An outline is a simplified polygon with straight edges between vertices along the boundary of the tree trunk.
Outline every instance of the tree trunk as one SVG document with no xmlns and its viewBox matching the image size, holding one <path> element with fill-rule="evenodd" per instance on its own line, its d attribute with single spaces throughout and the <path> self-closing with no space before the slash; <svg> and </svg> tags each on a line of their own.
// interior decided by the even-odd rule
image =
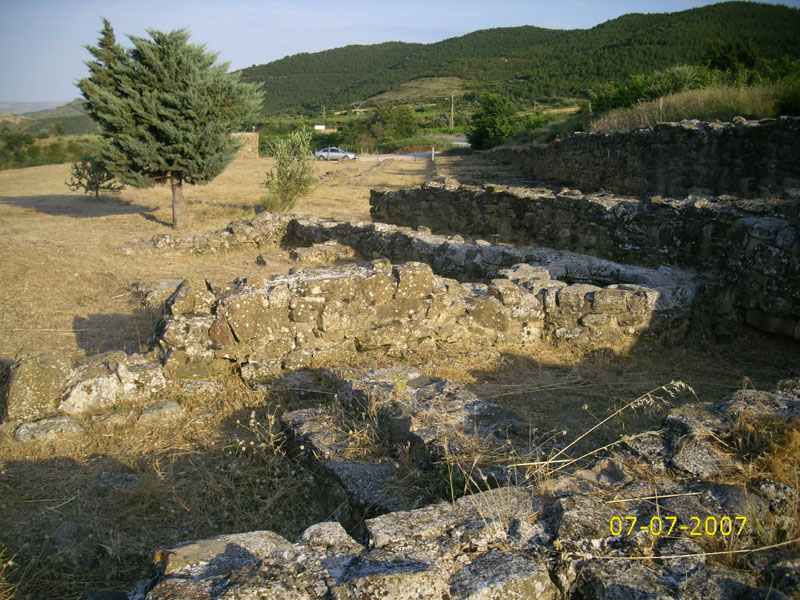
<svg viewBox="0 0 800 600">
<path fill-rule="evenodd" d="M 171 173 L 170 178 L 172 189 L 172 204 L 173 226 L 174 229 L 183 229 L 186 227 L 184 201 L 182 190 L 182 177 Z"/>
</svg>

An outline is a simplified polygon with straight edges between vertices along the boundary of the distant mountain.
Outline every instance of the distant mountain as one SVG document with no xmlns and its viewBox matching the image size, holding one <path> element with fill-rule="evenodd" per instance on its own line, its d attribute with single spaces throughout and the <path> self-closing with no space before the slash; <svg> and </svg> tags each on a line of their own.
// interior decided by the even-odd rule
<svg viewBox="0 0 800 600">
<path fill-rule="evenodd" d="M 0 114 L 24 115 L 33 112 L 54 109 L 67 103 L 65 102 L 4 102 L 0 101 Z"/>
<path fill-rule="evenodd" d="M 674 13 L 629 14 L 586 30 L 552 30 L 529 26 L 483 30 L 431 44 L 413 44 L 393 42 L 367 46 L 356 45 L 311 54 L 305 53 L 241 70 L 243 80 L 263 83 L 265 92 L 264 111 L 268 114 L 305 109 L 338 108 L 395 90 L 404 83 L 424 77 L 451 77 L 462 79 L 462 89 L 497 89 L 519 97 L 575 96 L 600 83 L 624 79 L 634 74 L 647 73 L 677 64 L 696 64 L 701 62 L 707 42 L 718 39 L 725 43 L 751 38 L 767 58 L 800 57 L 800 10 L 784 6 L 745 2 L 727 2 Z"/>
<path fill-rule="evenodd" d="M 37 133 L 42 130 L 46 130 L 51 133 L 56 133 L 58 123 L 66 134 L 86 134 L 98 131 L 98 126 L 89 116 L 83 107 L 83 99 L 76 99 L 68 103 L 61 103 L 55 108 L 33 112 L 11 118 L 0 118 L 1 123 L 17 131 L 32 133 Z"/>
</svg>

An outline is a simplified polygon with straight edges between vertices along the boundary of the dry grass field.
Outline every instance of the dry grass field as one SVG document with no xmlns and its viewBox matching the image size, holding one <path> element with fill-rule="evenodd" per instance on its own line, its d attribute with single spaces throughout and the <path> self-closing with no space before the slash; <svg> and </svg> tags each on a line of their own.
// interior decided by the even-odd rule
<svg viewBox="0 0 800 600">
<path fill-rule="evenodd" d="M 129 255 L 122 249 L 171 230 L 170 190 L 166 185 L 147 189 L 126 189 L 117 197 L 93 197 L 70 191 L 64 183 L 69 177 L 69 165 L 53 165 L 35 168 L 0 171 L 0 310 L 3 316 L 0 331 L 0 358 L 15 358 L 27 354 L 55 351 L 77 356 L 115 349 L 137 351 L 153 325 L 130 317 L 138 308 L 130 294 L 132 282 L 171 279 L 230 279 L 239 276 L 285 272 L 289 263 L 259 267 L 251 254 L 230 253 L 221 257 Z M 316 163 L 320 184 L 310 196 L 300 201 L 296 211 L 348 220 L 369 220 L 369 188 L 379 186 L 403 188 L 423 182 L 428 168 L 423 161 L 387 161 L 383 162 Z M 243 159 L 234 162 L 227 171 L 207 186 L 185 186 L 190 232 L 204 232 L 224 228 L 231 220 L 252 218 L 265 190 L 261 185 L 271 159 Z"/>
<path fill-rule="evenodd" d="M 86 433 L 66 440 L 23 445 L 14 441 L 8 427 L 0 430 L 0 597 L 27 598 L 80 598 L 83 590 L 127 590 L 148 572 L 152 550 L 187 540 L 240 531 L 270 529 L 291 538 L 311 523 L 328 518 L 332 509 L 313 490 L 308 473 L 286 457 L 272 425 L 288 398 L 271 398 L 231 380 L 225 392 L 211 402 L 171 389 L 165 398 L 179 400 L 186 410 L 186 419 L 168 430 L 138 424 L 108 429 L 87 425 Z M 238 276 L 280 274 L 294 265 L 280 252 L 268 267 L 257 266 L 252 251 L 210 256 L 131 254 L 124 249 L 170 231 L 169 189 L 124 190 L 119 197 L 92 198 L 67 190 L 68 164 L 0 172 L 0 360 L 53 351 L 76 358 L 109 350 L 143 351 L 155 324 L 153 315 L 141 309 L 131 292 L 132 282 L 171 279 L 231 279 Z M 466 382 L 481 396 L 506 405 L 545 430 L 563 430 L 573 438 L 639 395 L 675 379 L 693 387 L 699 400 L 714 401 L 744 385 L 768 390 L 780 378 L 799 374 L 800 348 L 793 342 L 742 329 L 737 340 L 720 346 L 702 332 L 677 347 L 654 351 L 644 348 L 626 357 L 603 352 L 584 357 L 564 347 L 545 346 L 524 353 L 514 348 L 406 357 L 432 375 Z M 388 161 L 384 162 L 317 163 L 321 183 L 297 210 L 341 219 L 368 220 L 369 188 L 417 186 L 433 172 L 427 162 Z M 206 187 L 185 187 L 191 232 L 210 231 L 255 214 L 269 159 L 242 159 Z M 665 411 L 626 414 L 606 424 L 589 443 L 599 445 L 658 423 Z M 103 551 L 88 556 L 60 551 L 53 533 L 72 522 Z M 100 493 L 97 486 L 107 472 L 136 475 L 140 485 Z M 458 174 L 491 168 L 453 159 L 438 166 Z M 367 356 L 355 369 L 392 363 L 388 357 Z"/>
<path fill-rule="evenodd" d="M 459 77 L 422 77 L 399 85 L 396 90 L 379 94 L 374 99 L 379 102 L 396 103 L 410 102 L 424 100 L 440 100 L 454 94 L 457 99 L 465 94 L 464 87 L 467 82 Z"/>
</svg>

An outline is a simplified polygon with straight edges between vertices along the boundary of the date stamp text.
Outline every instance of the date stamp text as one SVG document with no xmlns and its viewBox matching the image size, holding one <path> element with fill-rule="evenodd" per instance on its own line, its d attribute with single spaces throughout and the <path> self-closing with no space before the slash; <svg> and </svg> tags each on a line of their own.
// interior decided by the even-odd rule
<svg viewBox="0 0 800 600">
<path fill-rule="evenodd" d="M 678 517 L 672 516 L 653 516 L 649 520 L 641 519 L 635 516 L 615 516 L 610 519 L 610 532 L 613 536 L 626 535 L 632 535 L 638 531 L 646 531 L 655 536 L 666 536 L 683 534 L 693 536 L 740 536 L 743 532 L 747 523 L 747 516 L 723 516 L 719 518 L 713 516 L 703 517 L 691 516 L 688 523 L 680 523 Z"/>
</svg>

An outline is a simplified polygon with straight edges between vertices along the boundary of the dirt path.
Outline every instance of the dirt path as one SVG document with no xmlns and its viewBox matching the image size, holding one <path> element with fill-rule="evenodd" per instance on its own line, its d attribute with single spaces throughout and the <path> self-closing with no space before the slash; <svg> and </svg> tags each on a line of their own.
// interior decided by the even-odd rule
<svg viewBox="0 0 800 600">
<path fill-rule="evenodd" d="M 164 186 L 143 190 L 125 189 L 119 197 L 94 198 L 70 191 L 63 183 L 69 178 L 69 165 L 54 165 L 0 172 L 0 358 L 14 359 L 27 354 L 54 351 L 76 356 L 117 349 L 136 351 L 145 344 L 154 326 L 151 315 L 140 310 L 131 293 L 131 283 L 142 280 L 157 281 L 168 279 L 229 279 L 256 273 L 263 275 L 284 272 L 292 266 L 287 260 L 259 268 L 252 252 L 228 253 L 222 257 L 170 255 L 126 254 L 122 248 L 170 231 L 170 191 Z M 421 184 L 429 172 L 425 161 L 389 161 L 381 162 L 321 163 L 316 165 L 321 182 L 317 189 L 297 206 L 298 211 L 342 219 L 369 220 L 369 188 L 377 186 L 399 188 Z M 206 187 L 185 186 L 191 231 L 210 231 L 222 228 L 233 219 L 251 218 L 264 190 L 260 184 L 272 162 L 267 159 L 236 160 L 227 171 Z"/>
</svg>

